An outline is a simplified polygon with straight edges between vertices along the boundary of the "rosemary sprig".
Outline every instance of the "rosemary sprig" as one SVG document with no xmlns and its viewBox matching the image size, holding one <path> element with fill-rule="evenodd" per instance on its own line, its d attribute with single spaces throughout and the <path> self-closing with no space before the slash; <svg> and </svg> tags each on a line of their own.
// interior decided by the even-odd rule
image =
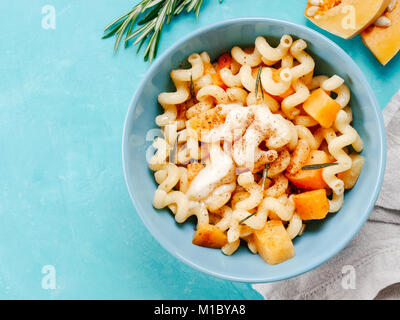
<svg viewBox="0 0 400 320">
<path fill-rule="evenodd" d="M 262 66 L 260 66 L 258 70 L 256 80 L 255 93 L 255 97 L 257 100 L 257 97 L 259 89 L 261 89 L 262 98 L 264 99 L 264 94 L 262 84 L 261 78 Z"/>
<path fill-rule="evenodd" d="M 163 26 L 170 23 L 174 16 L 181 14 L 184 10 L 188 13 L 193 11 L 198 18 L 204 0 L 142 0 L 128 12 L 115 19 L 107 25 L 104 31 L 103 39 L 116 35 L 116 39 L 114 49 L 116 52 L 125 34 L 124 47 L 128 47 L 130 40 L 133 40 L 133 45 L 138 45 L 137 54 L 145 42 L 147 42 L 144 52 L 144 60 L 151 63 L 156 56 Z M 138 21 L 140 15 L 144 16 Z"/>
<path fill-rule="evenodd" d="M 239 225 L 241 225 L 247 220 L 256 214 L 258 213 L 256 212 L 255 212 L 251 214 L 250 215 L 239 221 Z"/>
<path fill-rule="evenodd" d="M 301 169 L 304 170 L 315 170 L 332 166 L 340 164 L 336 162 L 334 163 L 330 163 L 316 164 L 303 166 Z"/>
</svg>

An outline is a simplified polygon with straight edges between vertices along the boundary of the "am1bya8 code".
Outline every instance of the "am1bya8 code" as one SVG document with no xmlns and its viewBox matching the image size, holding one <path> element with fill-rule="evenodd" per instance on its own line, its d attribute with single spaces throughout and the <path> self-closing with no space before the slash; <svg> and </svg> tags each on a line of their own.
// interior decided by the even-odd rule
<svg viewBox="0 0 400 320">
<path fill-rule="evenodd" d="M 197 312 L 201 315 L 202 314 L 208 315 L 207 314 L 231 315 L 238 314 L 236 315 L 242 314 L 242 315 L 246 313 L 245 306 L 246 305 L 224 305 L 220 304 L 212 305 L 214 304 L 206 305 L 208 304 L 204 305 L 199 304 Z"/>
</svg>

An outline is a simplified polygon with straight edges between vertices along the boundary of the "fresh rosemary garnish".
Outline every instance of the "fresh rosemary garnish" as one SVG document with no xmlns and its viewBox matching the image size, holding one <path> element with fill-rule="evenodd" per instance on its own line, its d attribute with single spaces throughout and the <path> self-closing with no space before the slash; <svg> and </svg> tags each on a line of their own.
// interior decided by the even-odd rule
<svg viewBox="0 0 400 320">
<path fill-rule="evenodd" d="M 265 185 L 266 179 L 270 179 L 267 177 L 269 168 L 269 164 L 266 164 L 264 168 L 262 178 L 262 182 L 261 187 L 263 191 L 265 189 Z"/>
<path fill-rule="evenodd" d="M 256 214 L 258 213 L 256 212 L 255 212 L 251 214 L 250 215 L 239 221 L 239 225 L 241 225 L 247 220 Z"/>
<path fill-rule="evenodd" d="M 191 73 L 190 80 L 190 93 L 192 98 L 196 96 L 194 86 L 192 75 Z"/>
<path fill-rule="evenodd" d="M 204 0 L 142 0 L 128 12 L 110 22 L 106 27 L 104 31 L 103 39 L 115 35 L 117 36 L 114 47 L 115 52 L 118 48 L 125 34 L 124 47 L 128 47 L 130 40 L 134 38 L 133 45 L 138 45 L 137 54 L 145 42 L 147 44 L 144 53 L 144 60 L 151 62 L 156 56 L 161 35 L 164 24 L 169 24 L 174 16 L 181 14 L 184 10 L 187 12 L 195 12 L 196 18 L 199 16 L 201 7 Z M 138 21 L 140 15 L 144 16 Z"/>
<path fill-rule="evenodd" d="M 179 137 L 179 133 L 176 137 L 173 148 L 170 153 L 170 158 L 169 156 L 170 161 L 169 162 L 173 164 L 176 164 L 177 162 L 176 160 L 178 143 Z"/>
<path fill-rule="evenodd" d="M 256 79 L 255 94 L 255 98 L 257 99 L 259 88 L 261 91 L 262 97 L 264 100 L 264 94 L 262 84 L 261 78 L 262 66 L 260 66 L 258 70 Z"/>
<path fill-rule="evenodd" d="M 324 168 L 340 164 L 336 162 L 334 163 L 330 163 L 316 164 L 303 166 L 301 169 L 304 170 L 315 170 Z"/>
</svg>

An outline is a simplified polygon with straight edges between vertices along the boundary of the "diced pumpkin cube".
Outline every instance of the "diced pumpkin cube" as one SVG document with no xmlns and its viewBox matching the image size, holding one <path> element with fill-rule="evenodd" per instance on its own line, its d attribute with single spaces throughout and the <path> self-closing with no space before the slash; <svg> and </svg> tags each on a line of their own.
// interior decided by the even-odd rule
<svg viewBox="0 0 400 320">
<path fill-rule="evenodd" d="M 364 43 L 375 56 L 379 61 L 382 65 L 386 65 L 398 52 L 400 49 L 400 4 L 398 0 L 392 12 L 388 12 L 384 15 L 391 21 L 391 26 L 387 27 L 380 27 L 372 25 L 361 34 Z"/>
<path fill-rule="evenodd" d="M 346 171 L 342 172 L 337 175 L 339 179 L 341 179 L 344 183 L 344 185 L 345 189 L 349 189 L 353 188 L 358 179 L 358 178 L 361 173 L 364 163 L 364 157 L 358 154 L 351 154 L 350 156 L 352 160 L 352 165 L 350 169 Z"/>
<path fill-rule="evenodd" d="M 202 163 L 198 162 L 193 162 L 195 163 L 189 163 L 187 166 L 188 183 L 190 184 L 198 174 L 204 167 Z"/>
<path fill-rule="evenodd" d="M 325 218 L 329 211 L 329 201 L 327 197 L 325 188 L 318 190 L 310 191 L 299 194 L 294 195 L 293 198 L 295 205 L 297 214 L 301 217 L 302 220 L 317 220 Z"/>
<path fill-rule="evenodd" d="M 222 107 L 214 107 L 203 113 L 197 115 L 186 122 L 187 127 L 195 130 L 197 134 L 199 139 L 201 139 L 201 135 L 212 129 L 224 123 L 226 117 L 221 113 Z"/>
<path fill-rule="evenodd" d="M 269 264 L 273 265 L 281 263 L 291 258 L 295 255 L 294 248 L 293 244 L 286 230 L 281 221 L 274 220 L 270 220 L 265 224 L 264 229 L 256 230 L 253 235 L 254 242 L 258 252 L 263 259 Z"/>
<path fill-rule="evenodd" d="M 318 169 L 314 170 L 300 170 L 294 174 L 286 173 L 286 177 L 297 187 L 301 189 L 310 190 L 322 189 L 328 187 L 326 183 L 323 179 L 322 172 L 323 169 Z M 309 165 L 320 164 L 331 162 L 327 153 L 323 151 L 319 150 L 312 150 L 305 164 L 305 165 Z"/>
<path fill-rule="evenodd" d="M 200 226 L 199 226 L 195 233 L 193 237 L 192 243 L 199 246 L 210 248 L 222 248 L 227 242 L 227 237 L 225 233 L 220 229 L 213 225 L 205 224 Z"/>
<path fill-rule="evenodd" d="M 322 127 L 326 128 L 330 128 L 336 119 L 337 113 L 341 110 L 341 106 L 324 91 L 324 90 L 320 88 L 313 91 L 308 99 L 304 102 L 303 107 L 304 111 L 318 122 Z"/>
</svg>

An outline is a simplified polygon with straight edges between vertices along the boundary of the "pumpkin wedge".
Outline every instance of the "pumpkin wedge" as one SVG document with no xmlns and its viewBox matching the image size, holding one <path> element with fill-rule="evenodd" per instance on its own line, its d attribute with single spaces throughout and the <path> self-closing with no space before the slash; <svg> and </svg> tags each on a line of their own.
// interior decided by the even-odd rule
<svg viewBox="0 0 400 320">
<path fill-rule="evenodd" d="M 386 17 L 390 19 L 392 25 L 388 27 L 380 27 L 372 25 L 364 31 L 361 35 L 364 43 L 375 56 L 382 65 L 386 65 L 398 52 L 400 49 L 400 1 L 397 1 L 396 5 L 392 11 L 385 14 Z"/>
<path fill-rule="evenodd" d="M 309 1 L 304 15 L 311 21 L 319 27 L 329 32 L 345 39 L 351 38 L 360 33 L 376 20 L 385 11 L 389 4 L 390 0 L 322 0 L 319 6 L 312 6 Z M 310 8 L 312 7 L 319 7 L 317 8 Z"/>
</svg>

